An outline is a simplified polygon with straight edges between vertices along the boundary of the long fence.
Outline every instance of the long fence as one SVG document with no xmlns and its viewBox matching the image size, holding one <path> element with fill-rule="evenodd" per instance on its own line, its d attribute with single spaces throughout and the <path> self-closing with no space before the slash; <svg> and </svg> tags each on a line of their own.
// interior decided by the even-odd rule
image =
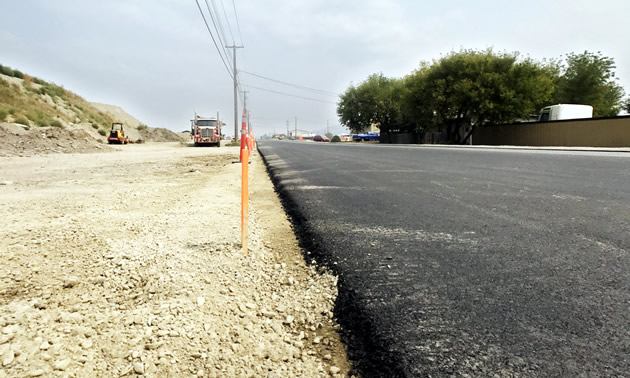
<svg viewBox="0 0 630 378">
<path fill-rule="evenodd" d="M 630 147 L 630 116 L 622 116 L 618 117 L 557 121 L 547 122 L 519 123 L 478 128 L 474 132 L 472 139 L 474 145 L 507 145 L 530 146 L 560 146 L 583 147 Z"/>
</svg>

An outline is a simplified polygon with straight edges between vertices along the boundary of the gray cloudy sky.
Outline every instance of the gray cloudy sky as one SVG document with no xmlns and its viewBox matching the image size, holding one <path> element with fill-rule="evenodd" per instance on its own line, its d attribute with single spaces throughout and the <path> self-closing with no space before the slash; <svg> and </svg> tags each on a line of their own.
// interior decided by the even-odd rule
<svg viewBox="0 0 630 378">
<path fill-rule="evenodd" d="M 630 34 L 630 0 L 531 0 L 527 1 L 463 0 L 424 1 L 416 0 L 234 0 L 245 49 L 237 51 L 238 68 L 260 75 L 334 93 L 342 93 L 351 82 L 358 83 L 374 72 L 397 77 L 410 73 L 423 60 L 431 60 L 451 51 L 466 48 L 517 51 L 536 59 L 558 57 L 569 52 L 598 51 L 615 59 L 620 82 L 630 93 L 630 50 L 627 45 Z M 194 0 L 8 0 L 3 3 L 0 30 L 0 63 L 62 85 L 91 101 L 120 105 L 128 112 L 151 126 L 180 131 L 187 129 L 194 112 L 211 116 L 218 110 L 230 126 L 227 131 L 233 130 L 233 95 L 232 82 L 210 38 Z M 323 132 L 329 119 L 332 131 L 341 132 L 335 112 L 335 96 L 299 90 L 242 73 L 239 77 L 250 92 L 248 102 L 256 134 L 286 130 L 286 121 L 298 116 L 298 128 Z M 231 0 L 207 0 L 211 8 L 214 3 L 220 15 L 228 42 L 232 43 L 229 27 L 240 44 Z M 284 96 L 251 87 L 257 87 L 325 101 L 319 102 Z M 208 18 L 205 0 L 199 2 Z"/>
</svg>

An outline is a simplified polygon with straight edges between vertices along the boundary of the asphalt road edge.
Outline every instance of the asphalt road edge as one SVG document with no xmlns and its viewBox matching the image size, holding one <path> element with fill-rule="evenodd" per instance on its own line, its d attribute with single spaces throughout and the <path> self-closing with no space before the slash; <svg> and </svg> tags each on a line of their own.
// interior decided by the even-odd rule
<svg viewBox="0 0 630 378">
<path fill-rule="evenodd" d="M 366 303 L 360 299 L 360 295 L 346 279 L 344 272 L 340 272 L 337 266 L 332 263 L 329 252 L 325 250 L 324 238 L 310 226 L 295 199 L 282 183 L 277 174 L 279 169 L 275 167 L 262 150 L 257 148 L 284 209 L 294 228 L 295 233 L 307 264 L 315 264 L 318 268 L 332 271 L 338 278 L 338 294 L 334 309 L 334 315 L 340 327 L 340 335 L 347 348 L 347 354 L 353 365 L 353 369 L 350 374 L 357 374 L 363 377 L 407 377 L 405 370 L 394 347 L 384 338 L 369 315 L 369 311 L 364 311 L 359 303 Z"/>
</svg>

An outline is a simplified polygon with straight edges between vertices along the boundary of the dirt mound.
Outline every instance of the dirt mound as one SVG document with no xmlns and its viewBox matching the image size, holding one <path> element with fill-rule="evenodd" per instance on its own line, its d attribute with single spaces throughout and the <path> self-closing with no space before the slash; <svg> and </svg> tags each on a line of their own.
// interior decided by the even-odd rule
<svg viewBox="0 0 630 378">
<path fill-rule="evenodd" d="M 123 122 L 126 126 L 135 128 L 143 123 L 125 111 L 122 107 L 114 105 L 105 104 L 101 103 L 91 102 L 90 104 L 97 109 L 103 112 L 108 113 L 118 122 Z"/>
<path fill-rule="evenodd" d="M 165 128 L 149 128 L 140 131 L 141 136 L 144 141 L 153 142 L 172 142 L 187 141 L 189 140 L 188 135 L 179 134 Z"/>
<path fill-rule="evenodd" d="M 28 156 L 40 154 L 55 153 L 94 152 L 108 148 L 97 140 L 87 132 L 81 129 L 68 129 L 56 127 L 42 127 L 30 129 L 26 129 L 20 125 L 7 123 L 0 123 L 0 156 Z"/>
<path fill-rule="evenodd" d="M 137 130 L 138 126 L 143 125 L 143 123 L 128 113 L 122 108 L 119 106 L 92 102 L 91 105 L 103 112 L 107 113 L 119 122 L 123 122 L 130 139 L 133 142 L 178 142 L 184 140 L 182 137 L 168 129 L 162 128 L 153 128 L 149 127 L 142 130 Z"/>
</svg>

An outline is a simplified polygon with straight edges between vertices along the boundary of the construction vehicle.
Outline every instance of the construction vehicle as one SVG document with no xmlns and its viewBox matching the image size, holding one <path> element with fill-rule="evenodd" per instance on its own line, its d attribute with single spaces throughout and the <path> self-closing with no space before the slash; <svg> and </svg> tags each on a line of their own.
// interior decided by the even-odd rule
<svg viewBox="0 0 630 378">
<path fill-rule="evenodd" d="M 116 123 L 112 123 L 112 127 L 110 131 L 109 137 L 107 139 L 109 144 L 127 144 L 129 140 L 125 133 L 123 128 L 123 124 L 118 122 L 114 122 Z"/>
<path fill-rule="evenodd" d="M 191 122 L 191 135 L 195 146 L 213 146 L 220 147 L 222 122 L 216 117 L 203 117 L 195 114 L 195 118 Z"/>
</svg>

